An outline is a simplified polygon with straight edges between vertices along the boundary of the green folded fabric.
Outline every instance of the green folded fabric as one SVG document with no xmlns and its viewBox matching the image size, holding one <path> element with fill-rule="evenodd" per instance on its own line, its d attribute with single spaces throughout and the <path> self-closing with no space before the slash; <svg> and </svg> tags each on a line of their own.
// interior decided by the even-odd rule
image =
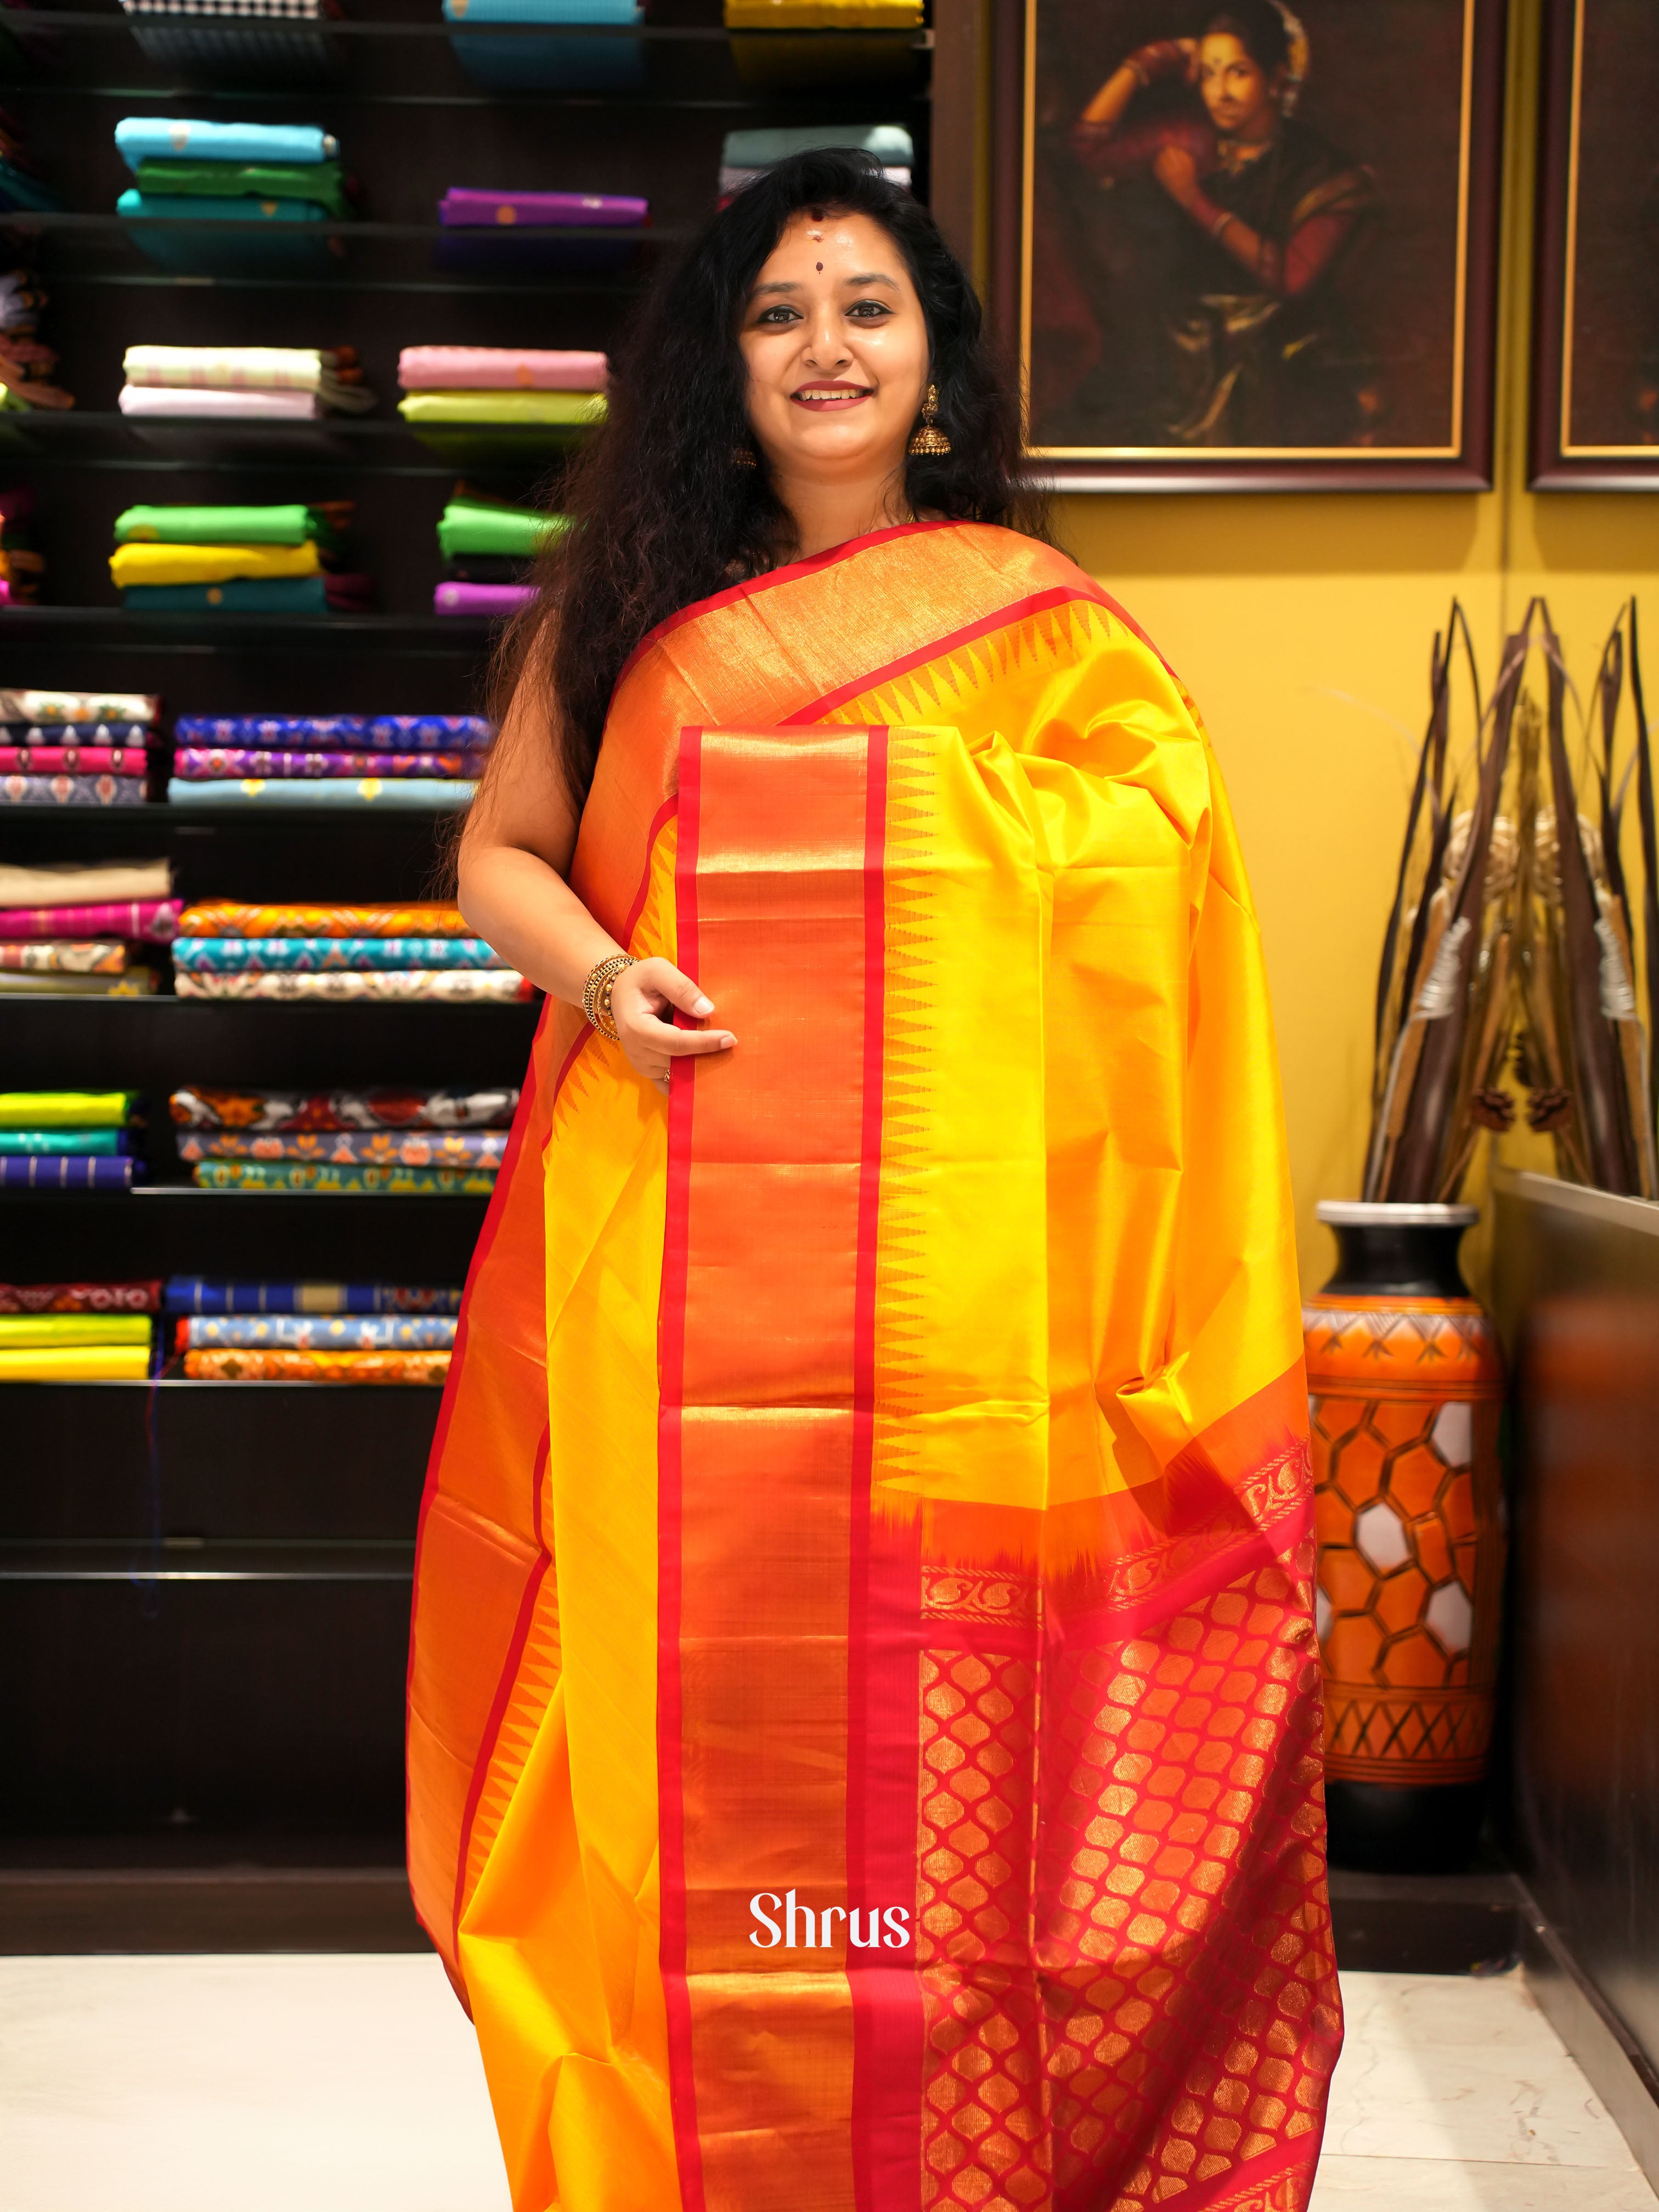
<svg viewBox="0 0 1659 2212">
<path fill-rule="evenodd" d="M 40 1315 L 19 1316 L 0 1316 L 0 1349 L 51 1345 L 149 1345 L 153 1323 L 147 1316 L 95 1315 Z"/>
<path fill-rule="evenodd" d="M 137 173 L 137 189 L 143 193 L 216 198 L 248 196 L 252 198 L 310 201 L 322 205 L 335 219 L 346 220 L 352 212 L 346 193 L 343 170 L 337 161 L 307 166 L 158 160 L 142 161 Z"/>
<path fill-rule="evenodd" d="M 503 390 L 475 388 L 465 390 L 436 390 L 411 392 L 399 403 L 398 412 L 411 426 L 435 423 L 530 425 L 578 429 L 605 419 L 608 401 L 605 393 L 554 390 Z"/>
<path fill-rule="evenodd" d="M 569 528 L 568 519 L 505 503 L 462 497 L 448 501 L 436 532 L 444 556 L 488 555 L 521 557 L 533 556 L 545 541 Z"/>
<path fill-rule="evenodd" d="M 118 516 L 114 527 L 115 544 L 155 543 L 199 544 L 301 544 L 310 539 L 327 546 L 337 535 L 328 516 L 308 506 L 295 503 L 272 506 L 133 506 Z"/>
<path fill-rule="evenodd" d="M 120 1150 L 121 1132 L 114 1127 L 70 1127 L 64 1128 L 0 1129 L 0 1156 L 114 1155 Z"/>
<path fill-rule="evenodd" d="M 0 1128 L 17 1130 L 82 1127 L 124 1127 L 138 1095 L 131 1092 L 0 1091 Z"/>
</svg>

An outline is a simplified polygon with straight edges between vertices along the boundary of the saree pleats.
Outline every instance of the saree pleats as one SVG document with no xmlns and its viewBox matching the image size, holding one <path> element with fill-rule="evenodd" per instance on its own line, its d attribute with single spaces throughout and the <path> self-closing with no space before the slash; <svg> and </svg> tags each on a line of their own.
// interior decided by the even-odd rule
<svg viewBox="0 0 1659 2212">
<path fill-rule="evenodd" d="M 464 1310 L 423 1511 L 410 1682 L 410 1873 L 419 1909 L 476 2019 L 519 2212 L 1303 2212 L 1340 2031 L 1326 1903 L 1305 1405 L 1281 1119 L 1260 946 L 1224 797 L 1190 702 L 1131 624 L 1059 555 L 990 529 L 916 525 L 720 594 L 656 632 L 619 684 L 572 878 L 619 942 L 678 959 L 739 1039 L 730 1056 L 678 1064 L 666 1103 L 568 1008 L 545 1023 Z"/>
</svg>

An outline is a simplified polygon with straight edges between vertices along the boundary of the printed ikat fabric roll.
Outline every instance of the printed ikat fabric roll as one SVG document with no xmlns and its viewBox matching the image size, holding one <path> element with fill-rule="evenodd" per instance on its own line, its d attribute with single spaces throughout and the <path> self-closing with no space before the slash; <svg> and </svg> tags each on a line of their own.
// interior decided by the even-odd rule
<svg viewBox="0 0 1659 2212">
<path fill-rule="evenodd" d="M 402 906 L 245 904 L 222 900 L 194 902 L 179 915 L 176 933 L 188 938 L 350 937 L 467 938 L 472 934 L 458 907 L 450 904 L 416 903 Z"/>
<path fill-rule="evenodd" d="M 216 1160 L 200 1163 L 192 1169 L 192 1180 L 199 1188 L 269 1194 L 358 1194 L 384 1196 L 489 1196 L 495 1188 L 495 1170 L 480 1168 L 459 1169 Z M 9 1165 L 35 1165 L 35 1162 L 0 1163 L 0 1170 Z M 123 1164 L 94 1161 L 90 1165 Z"/>
<path fill-rule="evenodd" d="M 0 941 L 100 937 L 166 943 L 176 933 L 181 903 L 167 899 L 0 908 Z"/>
<path fill-rule="evenodd" d="M 213 1348 L 330 1351 L 446 1351 L 453 1346 L 458 1323 L 454 1317 L 413 1316 L 323 1316 L 284 1314 L 218 1316 L 194 1316 L 178 1322 L 175 1348 L 180 1352 Z"/>
<path fill-rule="evenodd" d="M 503 1163 L 509 1138 L 507 1131 L 428 1131 L 406 1133 L 343 1131 L 253 1133 L 243 1132 L 181 1134 L 177 1142 L 179 1158 L 192 1164 L 215 1159 L 241 1159 L 335 1164 L 497 1169 Z"/>
<path fill-rule="evenodd" d="M 183 1363 L 185 1375 L 191 1379 L 386 1384 L 441 1384 L 447 1380 L 451 1354 L 447 1351 L 385 1351 L 340 1352 L 211 1348 L 187 1352 Z"/>
<path fill-rule="evenodd" d="M 508 1130 L 520 1096 L 515 1086 L 468 1091 L 382 1088 L 318 1093 L 261 1091 L 237 1091 L 199 1086 L 175 1091 L 169 1100 L 173 1121 L 181 1127 L 262 1133 L 489 1129 Z"/>
<path fill-rule="evenodd" d="M 0 1315 L 75 1314 L 154 1314 L 161 1310 L 162 1283 L 158 1279 L 114 1283 L 56 1282 L 26 1284 L 0 1283 Z"/>
<path fill-rule="evenodd" d="M 175 744 L 181 748 L 218 746 L 281 750 L 371 750 L 377 752 L 471 752 L 485 750 L 494 740 L 495 726 L 487 718 L 473 715 L 180 716 L 174 727 Z"/>
<path fill-rule="evenodd" d="M 70 1156 L 118 1155 L 135 1150 L 135 1133 L 112 1128 L 70 1128 L 67 1129 L 0 1130 L 0 1156 Z"/>
<path fill-rule="evenodd" d="M 100 775 L 10 775 L 0 776 L 0 804 L 17 806 L 42 805 L 83 808 L 139 806 L 144 803 L 145 787 L 143 778 Z"/>
<path fill-rule="evenodd" d="M 12 720 L 0 722 L 0 743 L 19 748 L 57 748 L 78 750 L 82 765 L 94 765 L 86 757 L 93 748 L 100 747 L 135 750 L 142 757 L 145 744 L 155 740 L 156 733 L 142 724 L 118 720 L 80 723 L 70 725 Z M 70 764 L 36 763 L 38 766 Z"/>
<path fill-rule="evenodd" d="M 459 1288 L 352 1283 L 230 1280 L 178 1276 L 167 1279 L 162 1291 L 164 1310 L 170 1314 L 413 1314 L 459 1315 L 462 1293 Z"/>
<path fill-rule="evenodd" d="M 128 956 L 125 942 L 91 939 L 64 940 L 49 939 L 0 941 L 0 971 L 15 970 L 27 973 L 120 975 L 126 970 Z"/>
<path fill-rule="evenodd" d="M 363 1000 L 404 1001 L 429 1000 L 453 1002 L 507 1003 L 530 1000 L 533 987 L 514 970 L 425 969 L 362 970 L 289 974 L 198 975 L 183 971 L 175 975 L 175 992 L 180 998 L 338 1001 Z"/>
<path fill-rule="evenodd" d="M 247 973 L 327 973 L 366 970 L 507 970 L 507 963 L 483 940 L 476 938 L 331 937 L 181 937 L 172 947 L 176 972 L 231 975 Z"/>
<path fill-rule="evenodd" d="M 52 775 L 82 774 L 143 776 L 148 767 L 147 757 L 142 747 L 95 744 L 64 746 L 55 743 L 47 744 L 0 744 L 0 773 Z"/>
<path fill-rule="evenodd" d="M 395 753 L 261 750 L 222 747 L 188 747 L 174 752 L 172 773 L 180 779 L 193 781 L 252 778 L 302 778 L 428 777 L 477 779 L 483 770 L 483 757 L 461 753 Z"/>
</svg>

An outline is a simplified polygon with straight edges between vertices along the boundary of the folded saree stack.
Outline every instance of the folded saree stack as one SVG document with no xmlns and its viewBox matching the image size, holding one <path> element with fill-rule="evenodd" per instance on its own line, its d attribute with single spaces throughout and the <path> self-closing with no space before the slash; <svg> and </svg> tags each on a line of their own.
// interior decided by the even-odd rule
<svg viewBox="0 0 1659 2212">
<path fill-rule="evenodd" d="M 494 732 L 489 720 L 475 715 L 341 715 L 181 716 L 175 725 L 173 763 L 167 796 L 173 804 L 326 805 L 442 809 L 464 807 L 470 800 Z"/>
<path fill-rule="evenodd" d="M 128 118 L 115 127 L 116 147 L 137 181 L 117 199 L 117 212 L 135 225 L 134 240 L 149 258 L 177 270 L 206 274 L 325 268 L 338 239 L 305 234 L 349 218 L 356 187 L 342 172 L 337 141 L 316 125 L 219 123 L 189 118 Z"/>
<path fill-rule="evenodd" d="M 200 1188 L 263 1192 L 359 1193 L 373 1195 L 489 1195 L 506 1153 L 519 1092 L 513 1087 L 442 1090 L 378 1089 L 314 1093 L 193 1087 L 175 1091 L 169 1103 L 180 1156 Z"/>
<path fill-rule="evenodd" d="M 621 34 L 643 22 L 645 9 L 634 0 L 443 0 L 443 17 L 451 26 L 550 27 L 544 36 L 521 29 L 508 36 L 490 36 L 488 28 L 472 36 L 456 27 L 450 41 L 458 61 L 473 81 L 492 89 L 623 90 L 644 83 L 644 52 L 641 40 Z M 560 36 L 553 27 L 599 27 L 614 33 L 607 37 Z"/>
<path fill-rule="evenodd" d="M 332 413 L 362 413 L 373 408 L 375 398 L 364 383 L 354 348 L 136 345 L 127 348 L 123 360 L 125 381 L 118 401 L 123 415 L 139 419 L 187 419 L 213 421 L 311 421 Z"/>
<path fill-rule="evenodd" d="M 151 62 L 176 77 L 206 82 L 299 84 L 328 80 L 339 73 L 337 45 L 326 27 L 343 13 L 338 0 L 121 0 L 137 47 Z"/>
<path fill-rule="evenodd" d="M 72 1382 L 144 1379 L 150 1370 L 155 1315 L 160 1310 L 161 1282 L 0 1283 L 0 1381 Z"/>
<path fill-rule="evenodd" d="M 347 1000 L 376 1000 L 513 1002 L 530 997 L 531 986 L 483 940 L 470 934 L 458 908 L 439 904 L 389 906 L 254 906 L 216 900 L 186 908 L 173 949 L 176 990 L 180 997 Z M 371 1147 L 362 1156 L 374 1163 L 382 1156 Z"/>
<path fill-rule="evenodd" d="M 533 586 L 525 579 L 527 567 L 542 547 L 568 527 L 567 518 L 468 494 L 463 486 L 448 502 L 438 526 L 439 543 L 447 573 L 434 592 L 434 611 L 442 615 L 513 615 L 533 597 Z"/>
<path fill-rule="evenodd" d="M 568 447 L 605 416 L 608 373 L 605 356 L 597 352 L 463 346 L 420 346 L 404 349 L 399 357 L 400 414 L 414 436 L 433 451 L 459 463 L 544 458 Z"/>
<path fill-rule="evenodd" d="M 190 1379 L 441 1384 L 447 1376 L 461 1297 L 459 1288 L 304 1282 L 238 1282 L 174 1277 L 165 1286 L 165 1307 L 171 1322 L 173 1350 Z"/>
<path fill-rule="evenodd" d="M 0 1191 L 106 1192 L 128 1189 L 143 1171 L 134 1119 L 138 1102 L 136 1093 L 64 1091 L 0 1091 Z"/>
<path fill-rule="evenodd" d="M 374 589 L 368 576 L 343 571 L 343 540 L 353 507 L 349 501 L 261 506 L 134 506 L 117 517 L 110 573 L 129 609 L 149 613 L 204 612 L 310 615 L 365 611 Z"/>
<path fill-rule="evenodd" d="M 143 948 L 168 942 L 176 927 L 180 903 L 171 896 L 170 866 L 164 861 L 0 867 L 0 995 L 148 995 L 156 988 L 156 971 L 141 957 Z M 9 728 L 55 738 L 60 725 L 13 722 Z M 19 702 L 55 695 L 0 693 L 0 704 Z"/>
<path fill-rule="evenodd" d="M 154 696 L 0 690 L 0 803 L 15 805 L 137 806 L 145 799 L 149 745 L 155 741 L 159 702 Z"/>
</svg>

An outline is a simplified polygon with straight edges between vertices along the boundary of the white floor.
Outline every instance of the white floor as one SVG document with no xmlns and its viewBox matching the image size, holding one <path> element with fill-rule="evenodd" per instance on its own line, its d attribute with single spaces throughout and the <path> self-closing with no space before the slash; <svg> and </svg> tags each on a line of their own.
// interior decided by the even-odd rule
<svg viewBox="0 0 1659 2212">
<path fill-rule="evenodd" d="M 0 2207 L 6 2212 L 507 2212 L 507 2197 L 475 2043 L 434 1959 L 410 1956 L 0 1959 Z M 1344 1977 L 1349 2023 L 1312 2212 L 1655 2212 L 1659 2206 L 1620 2136 L 1516 1974 L 1486 1979 L 1363 1974 Z"/>
</svg>

